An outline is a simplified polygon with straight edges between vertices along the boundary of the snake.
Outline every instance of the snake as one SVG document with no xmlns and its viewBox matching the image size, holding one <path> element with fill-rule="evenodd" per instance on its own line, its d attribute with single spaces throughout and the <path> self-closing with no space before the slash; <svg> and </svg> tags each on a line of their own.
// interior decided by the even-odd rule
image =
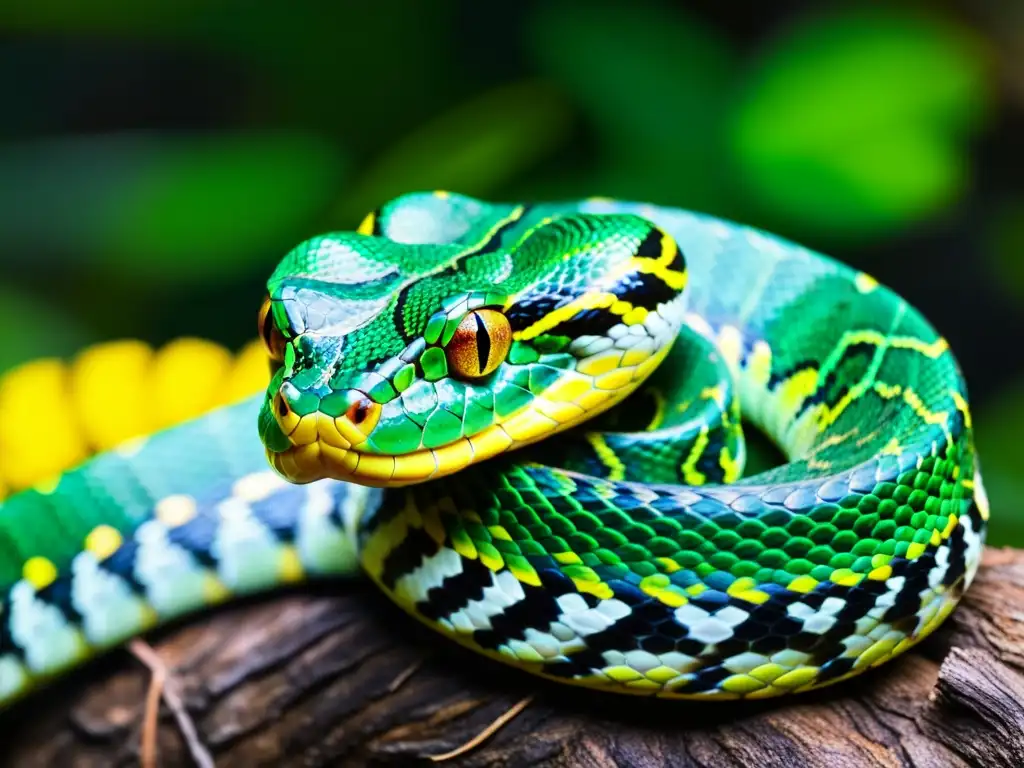
<svg viewBox="0 0 1024 768">
<path fill-rule="evenodd" d="M 976 455 L 965 377 L 946 339 L 907 301 L 863 271 L 764 230 L 681 208 L 604 198 L 529 203 L 489 202 L 452 191 L 404 193 L 375 209 L 354 229 L 313 236 L 286 253 L 270 275 L 257 320 L 272 375 L 252 396 L 97 454 L 53 479 L 8 497 L 0 508 L 0 704 L 16 702 L 91 657 L 175 619 L 237 598 L 319 578 L 366 577 L 407 614 L 467 649 L 539 678 L 592 690 L 673 699 L 736 700 L 791 695 L 828 686 L 889 662 L 933 632 L 953 611 L 979 569 L 989 511 Z M 746 474 L 754 434 L 776 446 L 780 460 Z"/>
</svg>

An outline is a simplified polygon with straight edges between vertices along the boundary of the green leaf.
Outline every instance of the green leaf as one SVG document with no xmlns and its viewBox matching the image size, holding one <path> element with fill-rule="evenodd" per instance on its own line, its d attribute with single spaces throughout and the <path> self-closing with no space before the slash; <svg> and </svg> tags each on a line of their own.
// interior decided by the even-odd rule
<svg viewBox="0 0 1024 768">
<path fill-rule="evenodd" d="M 0 364 L 0 374 L 24 362 L 45 357 L 67 358 L 97 340 L 91 332 L 82 326 L 70 315 L 46 301 L 11 285 L 0 285 Z"/>
<path fill-rule="evenodd" d="M 1021 504 L 1024 497 L 1024 410 L 1024 382 L 1020 382 L 989 401 L 974 413 L 975 434 L 980 467 L 991 509 L 989 543 L 996 546 L 1009 545 L 1019 547 L 1024 546 L 1024 516 L 1021 512 Z"/>
<path fill-rule="evenodd" d="M 839 237 L 881 235 L 910 222 L 929 216 L 956 200 L 970 179 L 964 143 L 983 124 L 990 96 L 987 51 L 966 32 L 932 16 L 904 13 L 890 8 L 849 11 L 811 17 L 786 31 L 756 57 L 753 68 L 741 92 L 730 131 L 735 171 L 768 214 L 788 224 Z"/>
<path fill-rule="evenodd" d="M 587 189 L 576 189 L 576 194 L 599 194 L 706 208 L 713 207 L 725 187 L 723 175 L 718 170 L 722 157 L 721 136 L 733 69 L 733 56 L 719 32 L 680 11 L 642 2 L 627 5 L 570 0 L 540 5 L 529 24 L 530 49 L 539 66 L 569 92 L 587 116 L 597 137 L 600 164 Z"/>
<path fill-rule="evenodd" d="M 35 261 L 47 254 L 82 257 L 116 270 L 120 278 L 148 277 L 161 282 L 192 281 L 231 274 L 255 260 L 273 259 L 305 234 L 305 228 L 326 206 L 339 182 L 342 163 L 337 150 L 319 138 L 301 133 L 243 133 L 196 136 L 133 134 L 46 141 L 27 146 L 11 146 L 0 154 L 0 203 L 16 213 L 0 221 L 0 240 L 15 250 L 14 257 Z"/>
<path fill-rule="evenodd" d="M 337 211 L 341 221 L 351 223 L 393 197 L 411 191 L 431 189 L 443 189 L 483 197 L 497 193 L 506 184 L 555 150 L 567 138 L 571 113 L 560 93 L 548 85 L 535 82 L 525 82 L 502 87 L 444 114 L 413 132 L 372 163 L 344 197 Z"/>
</svg>

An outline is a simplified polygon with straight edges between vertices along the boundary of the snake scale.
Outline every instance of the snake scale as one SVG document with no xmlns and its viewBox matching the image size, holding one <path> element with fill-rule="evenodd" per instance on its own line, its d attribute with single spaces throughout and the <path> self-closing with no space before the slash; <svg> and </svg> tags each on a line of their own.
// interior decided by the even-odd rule
<svg viewBox="0 0 1024 768">
<path fill-rule="evenodd" d="M 821 688 L 888 661 L 927 636 L 951 613 L 978 568 L 988 513 L 974 449 L 965 382 L 948 344 L 916 309 L 866 274 L 763 231 L 683 210 L 608 199 L 496 205 L 450 192 L 403 194 L 370 214 L 356 230 L 313 237 L 287 253 L 270 278 L 258 323 L 273 372 L 267 392 L 98 455 L 48 483 L 10 496 L 0 508 L 0 702 L 9 703 L 91 656 L 169 620 L 232 598 L 311 578 L 363 573 L 409 614 L 468 648 L 545 678 L 606 691 L 694 699 L 761 698 Z M 744 477 L 746 428 L 761 430 L 781 449 L 782 464 Z"/>
</svg>

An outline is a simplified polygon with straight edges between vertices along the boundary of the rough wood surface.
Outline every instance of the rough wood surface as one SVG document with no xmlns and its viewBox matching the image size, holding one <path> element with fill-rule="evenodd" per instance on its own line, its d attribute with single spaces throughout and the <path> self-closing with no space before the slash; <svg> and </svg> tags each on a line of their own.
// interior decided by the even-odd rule
<svg viewBox="0 0 1024 768">
<path fill-rule="evenodd" d="M 202 741 L 219 766 L 416 765 L 465 743 L 526 696 L 534 696 L 526 709 L 478 747 L 446 765 L 719 766 L 1014 766 L 1024 766 L 1024 551 L 988 550 L 979 577 L 952 618 L 917 650 L 861 679 L 785 702 L 701 704 L 644 701 L 543 684 L 459 649 L 406 618 L 366 585 L 340 584 L 223 609 L 148 638 L 172 674 Z M 126 651 L 117 651 L 0 717 L 0 761 L 17 768 L 137 765 L 148 670 Z M 159 766 L 193 765 L 174 719 L 164 706 L 158 732 Z"/>
</svg>

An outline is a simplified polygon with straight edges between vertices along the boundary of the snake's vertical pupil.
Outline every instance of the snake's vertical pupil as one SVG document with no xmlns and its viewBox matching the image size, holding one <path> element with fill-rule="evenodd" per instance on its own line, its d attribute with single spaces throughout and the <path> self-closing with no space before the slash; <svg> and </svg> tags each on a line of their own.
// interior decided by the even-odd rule
<svg viewBox="0 0 1024 768">
<path fill-rule="evenodd" d="M 445 350 L 450 370 L 456 375 L 465 378 L 479 378 L 493 372 L 504 360 L 511 346 L 512 334 L 509 321 L 501 312 L 491 309 L 481 309 L 469 313 L 462 319 Z"/>
<path fill-rule="evenodd" d="M 491 350 L 491 343 L 487 326 L 480 314 L 475 312 L 473 316 L 476 324 L 476 341 L 479 371 L 486 370 L 488 366 Z"/>
</svg>

